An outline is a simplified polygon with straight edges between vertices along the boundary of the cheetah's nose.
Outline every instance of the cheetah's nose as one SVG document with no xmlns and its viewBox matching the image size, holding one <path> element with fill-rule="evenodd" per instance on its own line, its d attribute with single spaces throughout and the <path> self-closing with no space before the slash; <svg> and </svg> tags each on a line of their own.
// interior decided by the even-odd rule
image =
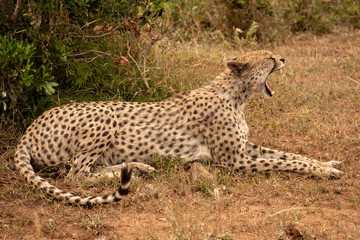
<svg viewBox="0 0 360 240">
<path fill-rule="evenodd" d="M 285 62 L 285 58 L 280 58 L 279 60 L 284 63 Z"/>
</svg>

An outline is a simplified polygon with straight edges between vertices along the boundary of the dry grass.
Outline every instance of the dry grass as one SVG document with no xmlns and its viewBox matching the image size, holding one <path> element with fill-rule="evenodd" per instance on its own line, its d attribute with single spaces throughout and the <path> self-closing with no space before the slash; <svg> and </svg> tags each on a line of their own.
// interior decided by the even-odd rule
<svg viewBox="0 0 360 240">
<path fill-rule="evenodd" d="M 5 239 L 360 239 L 360 168 L 358 164 L 360 153 L 360 32 L 321 36 L 301 35 L 287 40 L 287 42 L 273 50 L 286 58 L 286 66 L 283 73 L 272 76 L 269 82 L 277 93 L 272 99 L 265 99 L 261 96 L 253 97 L 247 107 L 247 119 L 251 131 L 250 136 L 252 141 L 272 148 L 295 152 L 322 160 L 336 159 L 344 162 L 344 175 L 341 180 L 313 179 L 302 175 L 273 173 L 267 176 L 261 174 L 253 175 L 229 176 L 215 168 L 207 167 L 217 180 L 191 183 L 189 173 L 176 163 L 176 168 L 164 169 L 153 178 L 138 177 L 133 180 L 130 196 L 120 203 L 86 209 L 57 202 L 31 187 L 18 177 L 11 160 L 18 133 L 2 130 L 0 163 L 0 238 Z M 169 44 L 165 41 L 158 51 L 159 56 L 163 56 L 158 63 L 167 84 L 177 88 L 188 89 L 196 87 L 221 71 L 223 58 L 234 54 L 220 46 L 204 46 L 193 44 Z M 67 186 L 60 177 L 50 181 L 63 188 L 78 193 L 89 194 L 113 191 L 117 184 L 105 181 L 94 188 Z"/>
</svg>

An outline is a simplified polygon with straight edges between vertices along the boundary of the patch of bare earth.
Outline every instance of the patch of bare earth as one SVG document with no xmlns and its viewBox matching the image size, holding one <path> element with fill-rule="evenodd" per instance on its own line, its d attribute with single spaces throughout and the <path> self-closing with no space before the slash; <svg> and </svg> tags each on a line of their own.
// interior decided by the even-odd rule
<svg viewBox="0 0 360 240">
<path fill-rule="evenodd" d="M 88 209 L 64 204 L 53 200 L 46 195 L 35 190 L 18 177 L 11 162 L 16 139 L 7 133 L 1 138 L 0 167 L 0 238 L 5 239 L 335 239 L 360 239 L 360 168 L 358 163 L 360 154 L 360 32 L 354 32 L 321 36 L 303 35 L 292 37 L 283 45 L 273 50 L 286 58 L 286 66 L 282 73 L 278 73 L 271 77 L 270 84 L 276 93 L 272 99 L 265 99 L 261 96 L 253 97 L 247 106 L 247 118 L 250 129 L 250 137 L 252 141 L 265 146 L 301 154 L 325 161 L 335 159 L 343 162 L 344 176 L 339 180 L 318 179 L 289 173 L 282 173 L 230 176 L 212 167 L 206 167 L 215 178 L 210 177 L 193 181 L 190 172 L 181 168 L 170 171 L 163 171 L 151 178 L 137 177 L 133 180 L 130 194 L 122 202 Z M 68 185 L 60 178 L 50 180 L 63 189 L 84 195 L 89 194 L 109 193 L 117 187 L 115 183 L 106 181 L 93 187 L 75 186 Z"/>
</svg>

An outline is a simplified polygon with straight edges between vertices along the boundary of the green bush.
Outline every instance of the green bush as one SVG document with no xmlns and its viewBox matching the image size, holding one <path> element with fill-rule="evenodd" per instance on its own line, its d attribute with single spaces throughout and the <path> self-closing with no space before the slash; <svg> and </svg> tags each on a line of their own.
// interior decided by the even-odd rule
<svg viewBox="0 0 360 240">
<path fill-rule="evenodd" d="M 350 25 L 359 30 L 360 26 L 360 1 L 354 0 L 342 0 L 340 6 L 335 10 L 335 14 L 338 15 L 343 23 L 346 24 Z"/>
<path fill-rule="evenodd" d="M 146 80 L 144 75 L 147 58 L 152 42 L 156 37 L 154 28 L 156 21 L 163 13 L 165 3 L 169 0 L 103 0 L 61 0 L 57 1 L 45 0 L 38 1 L 32 0 L 19 1 L 3 0 L 0 4 L 0 34 L 2 42 L 0 47 L 1 57 L 1 105 L 0 114 L 2 118 L 12 119 L 16 122 L 23 122 L 25 125 L 40 113 L 55 104 L 51 95 L 57 90 L 59 95 L 71 101 L 73 92 L 86 92 L 86 100 L 94 100 L 108 92 L 112 96 L 116 88 L 124 90 L 120 95 L 129 101 L 128 92 L 150 87 Z M 142 69 L 135 64 L 141 64 Z M 20 1 L 21 5 L 16 6 Z"/>
<path fill-rule="evenodd" d="M 331 4 L 318 1 L 309 1 L 297 0 L 295 1 L 287 1 L 286 9 L 283 14 L 283 18 L 287 20 L 291 31 L 294 32 L 312 31 L 316 33 L 325 33 L 330 32 L 330 26 L 331 22 L 329 16 L 331 9 Z"/>
<path fill-rule="evenodd" d="M 0 112 L 1 119 L 12 119 L 16 122 L 22 122 L 26 125 L 35 117 L 49 107 L 72 101 L 106 100 L 115 98 L 128 101 L 149 101 L 160 100 L 172 94 L 162 79 L 164 72 L 157 69 L 155 60 L 150 50 L 162 29 L 159 19 L 162 15 L 170 33 L 168 39 L 183 42 L 189 41 L 220 44 L 228 49 L 240 45 L 247 48 L 256 48 L 258 41 L 273 43 L 276 38 L 287 36 L 291 33 L 309 31 L 319 34 L 330 32 L 340 25 L 355 28 L 360 28 L 360 2 L 356 0 L 322 1 L 310 0 L 225 0 L 182 0 L 169 2 L 169 0 L 59 0 L 25 0 L 21 1 L 4 0 L 0 2 L 1 69 L 0 76 L 1 85 Z"/>
<path fill-rule="evenodd" d="M 0 80 L 2 89 L 1 90 L 1 106 L 0 113 L 4 114 L 5 111 L 12 113 L 12 120 L 16 120 L 15 116 L 18 110 L 20 115 L 24 112 L 17 108 L 19 105 L 23 109 L 30 107 L 29 104 L 37 100 L 34 96 L 50 95 L 55 92 L 54 86 L 55 88 L 58 84 L 52 80 L 55 78 L 48 72 L 48 69 L 45 63 L 40 66 L 36 66 L 34 56 L 36 48 L 26 40 L 22 41 L 15 39 L 10 39 L 8 35 L 0 36 Z"/>
<path fill-rule="evenodd" d="M 311 31 L 315 33 L 327 33 L 332 32 L 335 26 L 344 25 L 353 28 L 360 28 L 360 2 L 356 0 L 326 1 L 318 1 L 314 0 L 310 1 L 300 0 L 290 0 L 285 2 L 283 10 L 280 16 L 286 21 L 291 32 L 296 32 Z M 280 7 L 279 2 L 278 5 Z"/>
<path fill-rule="evenodd" d="M 182 40 L 197 39 L 195 40 L 216 41 L 223 42 L 223 37 L 229 40 L 234 40 L 233 36 L 246 39 L 248 36 L 247 31 L 253 26 L 254 28 L 254 22 L 270 23 L 269 19 L 273 13 L 273 9 L 271 5 L 271 0 L 229 0 L 225 1 L 215 0 L 207 0 L 203 1 L 195 0 L 172 1 L 167 5 L 166 20 L 175 29 L 174 36 Z M 260 28 L 256 35 L 261 38 L 262 28 L 266 29 L 266 25 L 260 24 Z"/>
<path fill-rule="evenodd" d="M 238 38 L 246 40 L 249 39 L 249 30 L 253 31 L 254 21 L 258 27 L 255 33 L 250 35 L 261 41 L 271 42 L 276 38 L 286 36 L 291 33 L 310 31 L 316 34 L 330 33 L 337 26 L 344 26 L 352 28 L 360 28 L 360 1 L 356 0 L 323 1 L 313 0 L 228 0 L 224 1 L 216 0 L 180 0 L 171 2 L 167 5 L 166 20 L 175 30 L 173 36 L 180 40 L 195 40 L 216 41 L 223 42 L 222 37 L 225 36 L 226 40 L 235 43 L 239 43 Z M 241 42 L 249 45 L 248 41 Z"/>
</svg>

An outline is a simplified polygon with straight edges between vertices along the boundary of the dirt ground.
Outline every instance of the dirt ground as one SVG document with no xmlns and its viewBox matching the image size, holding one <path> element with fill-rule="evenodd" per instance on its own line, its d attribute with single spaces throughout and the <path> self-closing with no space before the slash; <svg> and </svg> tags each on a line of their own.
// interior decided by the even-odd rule
<svg viewBox="0 0 360 240">
<path fill-rule="evenodd" d="M 344 176 L 338 180 L 321 179 L 289 173 L 279 173 L 232 176 L 212 167 L 205 166 L 215 179 L 192 182 L 189 171 L 182 168 L 163 169 L 153 177 L 134 177 L 130 194 L 119 203 L 89 208 L 68 205 L 54 200 L 42 192 L 37 191 L 17 175 L 12 162 L 15 147 L 20 135 L 15 129 L 2 130 L 0 140 L 0 239 L 196 239 L 330 239 L 335 240 L 360 239 L 360 32 L 341 32 L 323 36 L 303 35 L 289 37 L 286 41 L 272 50 L 286 58 L 286 66 L 282 72 L 270 77 L 270 83 L 276 94 L 272 99 L 265 99 L 261 96 L 252 97 L 246 109 L 251 141 L 272 148 L 301 154 L 325 161 L 335 159 L 343 162 Z M 49 178 L 51 182 L 65 190 L 84 195 L 91 194 L 109 193 L 115 190 L 117 183 L 105 180 L 93 186 L 73 186 L 65 183 L 61 175 L 56 178 Z"/>
</svg>

